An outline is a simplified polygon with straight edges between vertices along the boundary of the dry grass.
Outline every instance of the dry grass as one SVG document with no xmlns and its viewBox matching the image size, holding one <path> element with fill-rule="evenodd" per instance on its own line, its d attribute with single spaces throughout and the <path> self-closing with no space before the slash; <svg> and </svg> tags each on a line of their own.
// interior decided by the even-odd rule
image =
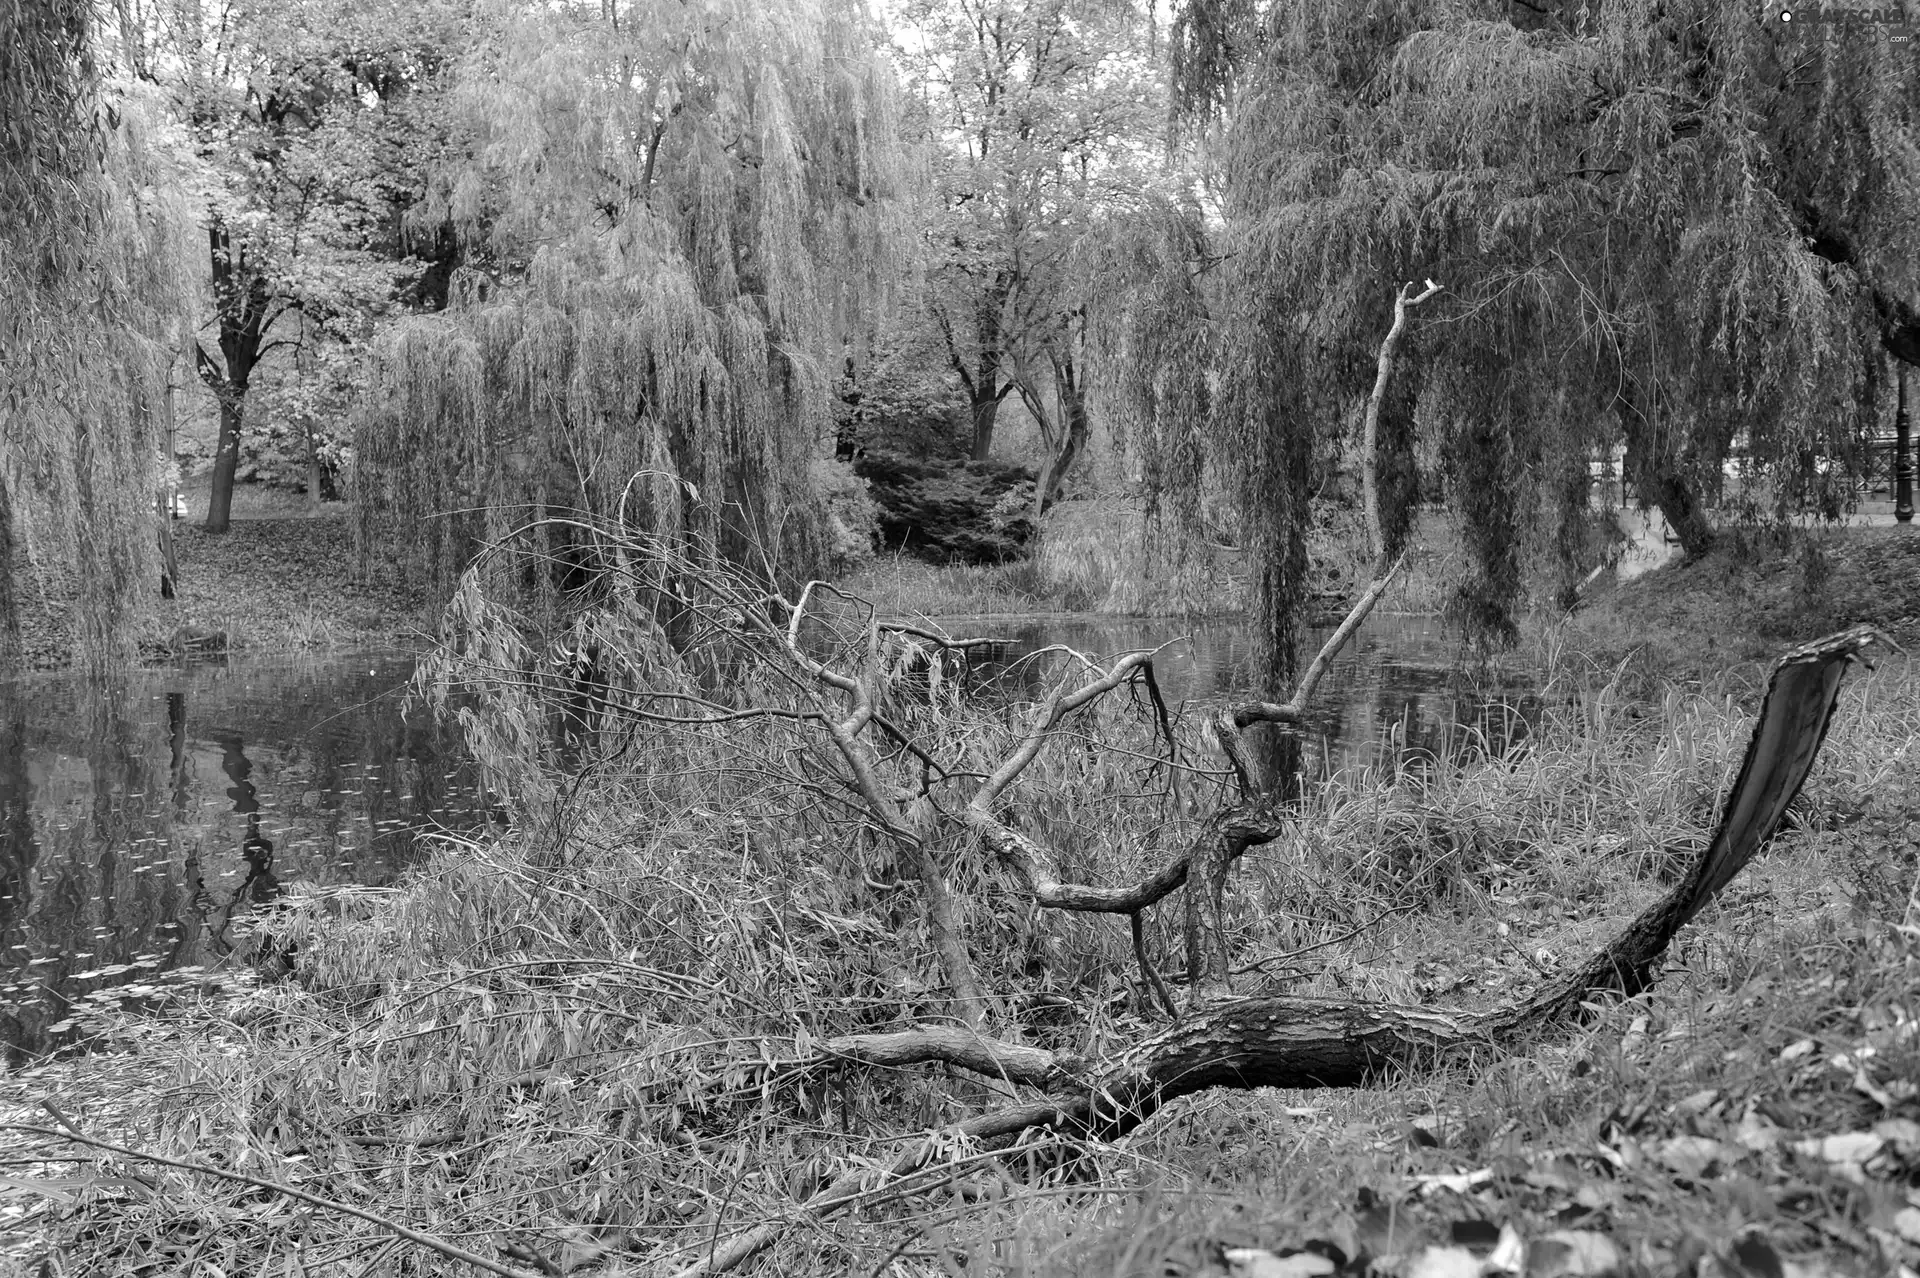
<svg viewBox="0 0 1920 1278">
<path fill-rule="evenodd" d="M 1024 560 L 995 565 L 933 564 L 901 554 L 884 554 L 862 565 L 841 583 L 845 589 L 872 602 L 882 615 L 897 617 L 930 617 L 1026 614 L 1089 611 L 1093 597 L 1076 589 L 1055 589 L 1042 578 L 1031 561 Z"/>
<path fill-rule="evenodd" d="M 570 804 L 497 839 L 445 842 L 403 890 L 304 897 L 260 935 L 297 977 L 217 1000 L 176 992 L 163 1014 L 106 1006 L 88 1010 L 98 1053 L 6 1086 L 16 1104 L 48 1094 L 89 1133 L 279 1181 L 427 1229 L 520 1267 L 586 1274 L 670 1272 L 740 1227 L 778 1216 L 820 1179 L 883 1160 L 890 1140 L 993 1104 L 997 1085 L 932 1068 L 781 1071 L 824 1035 L 937 1021 L 946 1011 L 918 909 L 871 833 L 800 783 L 793 738 L 769 725 L 713 739 L 661 734 L 610 760 Z M 1612 1236 L 1642 1272 L 1671 1272 L 1754 1227 L 1799 1261 L 1837 1255 L 1835 1272 L 1881 1272 L 1901 1259 L 1897 1212 L 1920 1167 L 1893 1148 L 1870 1168 L 1737 1143 L 1737 1127 L 1758 1104 L 1798 1140 L 1920 1115 L 1890 1084 L 1920 1076 L 1920 792 L 1920 676 L 1898 659 L 1850 684 L 1792 830 L 1689 932 L 1656 990 L 1526 1054 L 1365 1092 L 1214 1094 L 1183 1100 L 1121 1146 L 996 1164 L 957 1144 L 935 1188 L 869 1199 L 853 1216 L 790 1235 L 760 1271 L 791 1274 L 991 1272 L 1144 1275 L 1205 1272 L 1214 1244 L 1357 1240 L 1371 1227 L 1354 1194 L 1375 1191 L 1410 1237 L 1445 1242 L 1448 1222 L 1470 1216 L 1511 1222 L 1530 1236 L 1568 1221 Z M 1479 1007 L 1500 1003 L 1584 952 L 1649 896 L 1708 827 L 1746 738 L 1756 683 L 1750 668 L 1709 687 L 1647 687 L 1636 667 L 1588 662 L 1552 651 L 1544 721 L 1523 750 L 1402 771 L 1341 773 L 1307 793 L 1296 835 L 1240 867 L 1229 902 L 1241 987 Z M 196 1175 L 106 1160 L 42 1164 L 67 1185 L 28 1225 L 47 1273 L 169 1272 L 214 1263 L 227 1273 L 342 1275 L 457 1271 L 362 1224 Z M 967 905 L 963 922 L 984 983 L 1016 998 L 1010 1033 L 1096 1055 L 1160 1022 L 1115 921 L 1029 913 L 935 805 L 919 810 Z M 1115 882 L 1157 863 L 1193 826 L 1153 779 L 1151 734 L 1117 705 L 1035 766 L 1013 798 L 1032 835 L 1060 847 L 1066 873 Z M 997 710 L 922 706 L 911 719 L 927 742 L 989 758 L 1006 740 Z M 1166 970 L 1179 968 L 1171 910 L 1159 909 L 1148 942 Z M 1467 1192 L 1420 1191 L 1418 1174 L 1487 1169 Z M 1676 1136 L 1724 1145 L 1718 1174 L 1688 1163 Z M 1830 1061 L 1846 1052 L 1887 1104 Z M 1414 1117 L 1439 1144 L 1409 1144 Z"/>
</svg>

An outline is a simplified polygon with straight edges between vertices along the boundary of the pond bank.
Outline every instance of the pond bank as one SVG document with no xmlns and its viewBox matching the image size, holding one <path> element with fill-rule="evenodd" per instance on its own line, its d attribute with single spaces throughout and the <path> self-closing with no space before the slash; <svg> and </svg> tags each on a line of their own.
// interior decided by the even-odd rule
<svg viewBox="0 0 1920 1278">
<path fill-rule="evenodd" d="M 1920 643 L 1920 527 L 1876 526 L 1780 533 L 1729 533 L 1718 548 L 1694 561 L 1679 561 L 1632 580 L 1599 585 L 1569 627 L 1573 643 L 1597 656 L 1646 657 L 1660 674 L 1681 678 L 1710 678 L 1732 665 L 1769 661 L 1787 646 L 1857 623 L 1875 623 L 1906 648 Z"/>
<path fill-rule="evenodd" d="M 224 634 L 228 649 L 258 654 L 381 649 L 421 649 L 437 625 L 416 591 L 390 579 L 363 580 L 356 570 L 348 504 L 326 503 L 313 512 L 300 497 L 241 484 L 228 533 L 210 534 L 203 527 L 205 495 L 187 492 L 187 515 L 172 526 L 179 574 L 176 600 L 156 602 L 138 637 L 143 661 L 154 665 L 173 660 L 182 629 L 189 636 Z M 62 669 L 72 664 L 71 604 L 54 581 L 45 597 L 30 588 L 22 592 L 22 643 L 27 666 L 42 670 Z"/>
</svg>

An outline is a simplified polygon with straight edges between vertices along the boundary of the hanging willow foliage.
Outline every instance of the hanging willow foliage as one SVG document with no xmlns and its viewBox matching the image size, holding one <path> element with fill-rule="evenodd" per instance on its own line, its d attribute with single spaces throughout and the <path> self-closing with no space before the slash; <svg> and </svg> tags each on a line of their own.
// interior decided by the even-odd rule
<svg viewBox="0 0 1920 1278">
<path fill-rule="evenodd" d="M 1202 510 L 1210 457 L 1204 434 L 1212 415 L 1213 327 L 1201 280 L 1208 264 L 1207 236 L 1200 211 L 1190 203 L 1151 198 L 1110 211 L 1083 239 L 1072 258 L 1071 273 L 1081 281 L 1091 402 L 1106 418 L 1115 445 L 1137 459 L 1146 496 L 1144 560 L 1157 611 L 1205 613 L 1205 557 L 1195 552 L 1204 532 Z"/>
<path fill-rule="evenodd" d="M 1239 77 L 1234 89 L 1189 83 L 1180 98 L 1201 111 L 1224 112 L 1227 223 L 1221 379 L 1229 413 L 1220 440 L 1243 464 L 1245 511 L 1267 545 L 1270 637 L 1280 645 L 1299 600 L 1296 561 L 1312 443 L 1352 421 L 1400 281 L 1439 278 L 1449 290 L 1420 314 L 1400 366 L 1418 377 L 1416 398 L 1400 408 L 1441 446 L 1450 496 L 1464 515 L 1476 563 L 1456 611 L 1479 631 L 1508 635 L 1521 590 L 1520 547 L 1532 534 L 1574 556 L 1585 542 L 1585 461 L 1599 447 L 1625 443 L 1629 476 L 1696 553 L 1713 538 L 1703 514 L 1731 454 L 1768 482 L 1749 514 L 1778 518 L 1810 504 L 1833 514 L 1848 500 L 1881 406 L 1881 347 L 1912 327 L 1920 155 L 1913 142 L 1920 77 L 1907 50 L 1856 26 L 1782 24 L 1773 9 L 1708 0 L 1617 0 L 1585 5 L 1321 0 L 1270 6 L 1261 18 L 1230 0 L 1189 0 L 1181 24 L 1189 76 Z"/>
<path fill-rule="evenodd" d="M 178 321 L 173 306 L 184 293 L 176 238 L 181 222 L 160 191 L 159 165 L 143 134 L 140 104 L 102 94 L 91 53 L 93 6 L 83 0 L 13 1 L 0 6 L 0 413 L 0 671 L 20 663 L 19 605 L 22 585 L 57 596 L 73 591 L 73 650 L 83 665 L 97 671 L 129 661 L 143 600 L 156 594 L 158 577 L 154 480 L 160 431 L 156 409 L 169 352 L 165 334 Z"/>
<path fill-rule="evenodd" d="M 824 504 L 812 498 L 807 469 L 829 432 L 828 370 L 838 366 L 842 344 L 888 298 L 901 168 L 893 87 L 858 6 L 838 0 L 763 5 L 756 0 L 648 1 L 632 5 L 555 6 L 498 16 L 457 81 L 454 112 L 465 131 L 460 152 L 435 179 L 425 216 L 455 227 L 468 259 L 443 314 L 408 321 L 388 345 L 358 439 L 359 539 L 364 554 L 398 546 L 440 588 L 449 586 L 477 549 L 529 516 L 570 509 L 652 531 L 679 530 L 736 561 L 807 574 L 824 558 Z M 580 583 L 607 559 L 605 546 L 547 546 L 560 573 L 494 586 L 539 592 Z M 549 524 L 540 536 L 590 536 L 583 523 Z"/>
</svg>

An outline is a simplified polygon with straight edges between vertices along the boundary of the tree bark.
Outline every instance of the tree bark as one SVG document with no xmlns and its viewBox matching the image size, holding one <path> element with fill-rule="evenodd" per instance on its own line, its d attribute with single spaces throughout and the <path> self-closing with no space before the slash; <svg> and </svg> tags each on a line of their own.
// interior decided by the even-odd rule
<svg viewBox="0 0 1920 1278">
<path fill-rule="evenodd" d="M 216 366 L 200 345 L 194 344 L 195 368 L 214 395 L 219 406 L 219 425 L 208 513 L 203 527 L 210 533 L 225 533 L 230 525 L 231 503 L 237 468 L 238 447 L 251 375 L 262 353 L 267 330 L 272 321 L 269 293 L 264 279 L 247 265 L 245 247 L 236 247 L 227 228 L 216 219 L 207 229 L 218 335 L 224 367 Z"/>
<path fill-rule="evenodd" d="M 1013 284 L 1007 271 L 1000 271 L 975 302 L 975 351 L 972 371 L 961 369 L 970 397 L 971 428 L 970 459 L 976 461 L 988 460 L 991 456 L 999 406 L 1009 388 L 1005 378 L 1005 352 L 1003 348 L 1002 313 Z"/>
<path fill-rule="evenodd" d="M 5 475 L 0 472 L 0 671 L 15 672 L 22 668 L 22 651 L 15 575 L 16 549 L 14 527 L 15 521 L 10 489 Z"/>
<path fill-rule="evenodd" d="M 1627 442 L 1626 470 L 1637 486 L 1641 502 L 1659 509 L 1690 559 L 1706 553 L 1714 544 L 1714 532 L 1693 480 L 1685 473 L 1683 458 L 1674 454 L 1656 417 L 1661 411 L 1662 394 L 1657 385 L 1650 393 L 1639 390 L 1630 380 L 1622 389 L 1615 405 Z"/>
<path fill-rule="evenodd" d="M 1054 356 L 1053 360 L 1056 394 L 1064 429 L 1059 432 L 1036 482 L 1034 516 L 1035 527 L 1048 509 L 1060 499 L 1066 478 L 1084 450 L 1090 433 L 1090 421 L 1085 398 L 1085 389 L 1072 356 Z"/>
<path fill-rule="evenodd" d="M 1662 460 L 1655 460 L 1642 471 L 1645 497 L 1660 510 L 1678 539 L 1686 556 L 1694 558 L 1706 553 L 1714 544 L 1714 532 L 1691 481 L 1674 466 Z"/>
</svg>

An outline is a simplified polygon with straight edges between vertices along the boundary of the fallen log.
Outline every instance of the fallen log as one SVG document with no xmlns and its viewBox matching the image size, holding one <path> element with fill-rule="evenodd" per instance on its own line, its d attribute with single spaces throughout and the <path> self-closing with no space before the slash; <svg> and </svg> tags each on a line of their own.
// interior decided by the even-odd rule
<svg viewBox="0 0 1920 1278">
<path fill-rule="evenodd" d="M 1653 985 L 1658 961 L 1672 938 L 1764 848 L 1813 766 L 1828 729 L 1846 669 L 1873 642 L 1891 642 L 1872 626 L 1858 626 L 1794 648 L 1774 662 L 1759 717 L 1734 783 L 1723 802 L 1715 835 L 1675 887 L 1645 910 L 1584 964 L 1514 1005 L 1475 1015 L 1454 1016 L 1419 1007 L 1282 996 L 1220 999 L 1102 1064 L 940 1029 L 876 1036 L 859 1051 L 842 1039 L 833 1059 L 936 1060 L 1005 1077 L 1015 1060 L 1024 1079 L 1044 1082 L 1053 1099 L 1010 1107 L 956 1124 L 957 1133 L 983 1142 L 1010 1141 L 1036 1128 L 1075 1138 L 1112 1140 L 1138 1127 L 1171 1099 L 1210 1089 L 1354 1087 L 1494 1050 L 1519 1050 L 1572 1022 L 1597 995 L 1633 996 Z M 806 1200 L 786 1219 L 766 1222 L 721 1244 L 676 1278 L 724 1272 L 768 1246 L 794 1224 L 844 1211 L 876 1187 L 872 1175 L 844 1179 Z M 897 1179 L 925 1167 L 938 1143 L 924 1136 L 910 1142 L 878 1180 Z"/>
</svg>

